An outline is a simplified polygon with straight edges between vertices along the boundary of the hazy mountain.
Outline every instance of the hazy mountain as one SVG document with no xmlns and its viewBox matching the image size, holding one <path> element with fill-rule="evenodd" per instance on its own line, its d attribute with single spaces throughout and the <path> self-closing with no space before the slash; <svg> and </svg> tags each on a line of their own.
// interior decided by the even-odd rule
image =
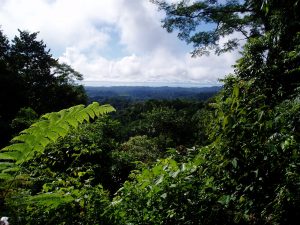
<svg viewBox="0 0 300 225">
<path fill-rule="evenodd" d="M 102 87 L 98 87 L 86 86 L 85 89 L 89 97 L 90 101 L 102 101 L 109 98 L 123 98 L 131 100 L 137 100 L 160 99 L 177 99 L 175 98 L 188 99 L 192 98 L 194 99 L 205 100 L 209 98 L 218 92 L 222 88 L 221 86 L 203 87 L 193 87 L 189 88 L 183 87 L 166 87 L 168 86 L 160 87 L 138 86 L 124 86 Z"/>
</svg>

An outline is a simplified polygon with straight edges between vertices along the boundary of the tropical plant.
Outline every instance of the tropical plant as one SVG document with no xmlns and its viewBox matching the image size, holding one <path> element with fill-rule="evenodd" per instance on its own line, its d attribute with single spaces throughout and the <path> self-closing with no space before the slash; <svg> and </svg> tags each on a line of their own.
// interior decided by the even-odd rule
<svg viewBox="0 0 300 225">
<path fill-rule="evenodd" d="M 42 153 L 47 145 L 56 141 L 61 137 L 63 137 L 71 130 L 78 127 L 78 125 L 86 121 L 87 123 L 90 119 L 94 119 L 102 115 L 114 111 L 114 108 L 108 105 L 101 106 L 97 103 L 93 103 L 86 107 L 82 105 L 75 106 L 61 111 L 47 114 L 41 117 L 39 121 L 33 124 L 27 129 L 23 131 L 17 136 L 12 139 L 12 144 L 2 149 L 0 153 L 0 177 L 3 189 L 5 183 L 10 183 L 16 181 L 19 176 L 20 166 L 23 163 L 31 159 L 36 155 Z"/>
<path fill-rule="evenodd" d="M 11 164 L 16 164 L 10 168 L 19 171 L 10 181 L 6 174 L 13 175 L 11 170 L 7 168 L 2 171 L 3 191 L 6 202 L 6 207 L 9 211 L 13 223 L 40 224 L 50 223 L 73 224 L 88 223 L 92 221 L 97 224 L 106 224 L 101 214 L 109 202 L 109 192 L 104 190 L 99 181 L 99 177 L 109 176 L 102 170 L 105 165 L 101 165 L 97 160 L 99 160 L 99 154 L 103 158 L 106 154 L 101 154 L 107 146 L 108 142 L 102 144 L 102 149 L 96 142 L 98 133 L 94 132 L 95 136 L 90 137 L 90 132 L 97 127 L 88 127 L 86 128 L 79 125 L 90 120 L 96 120 L 96 118 L 114 110 L 114 108 L 108 105 L 100 106 L 97 102 L 85 107 L 80 105 L 55 113 L 46 114 L 36 123 L 13 139 L 13 144 L 3 149 L 1 155 L 2 159 L 14 160 Z M 103 122 L 94 123 L 99 127 Z M 105 132 L 105 129 L 101 129 L 97 132 Z M 78 134 L 73 130 L 79 128 Z M 28 179 L 23 179 L 25 174 Z M 31 218 L 37 218 L 34 222 Z M 18 154 L 19 158 L 13 157 Z M 107 161 L 107 159 L 103 159 L 100 161 Z M 40 146 L 38 149 L 33 146 Z M 21 155 L 24 159 L 19 159 Z M 101 173 L 99 170 L 99 165 L 101 168 Z"/>
<path fill-rule="evenodd" d="M 48 113 L 42 116 L 40 120 L 23 131 L 17 136 L 12 139 L 12 144 L 2 149 L 0 155 L 0 159 L 7 162 L 1 162 L 1 174 L 0 172 L 1 178 L 10 177 L 10 172 L 13 171 L 18 170 L 18 165 L 33 158 L 36 153 L 42 153 L 47 145 L 58 140 L 58 138 L 63 137 L 73 128 L 77 128 L 79 124 L 83 123 L 107 113 L 114 111 L 114 108 L 108 105 L 101 106 L 97 103 L 93 103 L 86 107 L 82 105 L 75 106 L 55 113 Z"/>
</svg>

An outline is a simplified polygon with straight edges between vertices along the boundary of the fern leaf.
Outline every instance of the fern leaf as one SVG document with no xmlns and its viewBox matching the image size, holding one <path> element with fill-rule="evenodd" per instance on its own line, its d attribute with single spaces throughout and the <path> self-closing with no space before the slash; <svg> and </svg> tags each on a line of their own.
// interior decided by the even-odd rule
<svg viewBox="0 0 300 225">
<path fill-rule="evenodd" d="M 1 171 L 6 169 L 12 166 L 13 165 L 15 165 L 13 163 L 5 162 L 0 162 L 0 169 Z"/>
<path fill-rule="evenodd" d="M 86 111 L 85 109 L 86 113 L 82 114 L 83 118 L 86 122 L 89 122 L 90 120 L 90 115 L 87 109 Z"/>
<path fill-rule="evenodd" d="M 7 173 L 0 173 L 0 182 L 1 180 L 4 181 L 10 180 L 14 177 L 13 176 Z"/>
<path fill-rule="evenodd" d="M 68 203 L 74 201 L 74 199 L 71 195 L 63 193 L 44 193 L 25 198 L 22 198 L 23 204 L 32 205 L 37 205 L 42 208 L 42 207 L 46 207 L 48 209 L 54 209 L 58 207 L 59 205 Z"/>
<path fill-rule="evenodd" d="M 50 139 L 43 136 L 38 136 L 37 138 L 39 141 L 41 146 L 42 145 L 44 147 L 45 147 L 52 141 Z M 63 138 L 63 135 L 62 136 Z"/>
<path fill-rule="evenodd" d="M 17 171 L 19 166 L 20 164 L 33 158 L 36 153 L 42 153 L 47 145 L 58 140 L 60 137 L 64 137 L 70 131 L 71 127 L 76 128 L 84 122 L 104 114 L 115 111 L 113 107 L 109 105 L 100 106 L 99 103 L 94 102 L 85 108 L 83 105 L 80 105 L 65 109 L 58 112 L 48 113 L 42 116 L 40 120 L 21 132 L 19 136 L 12 139 L 13 144 L 12 144 L 0 150 L 0 163 L 7 163 L 13 161 L 14 165 L 5 166 L 1 164 L 0 169 L 0 173 L 3 179 L 8 172 Z"/>
<path fill-rule="evenodd" d="M 67 123 L 73 127 L 76 128 L 78 127 L 78 121 L 73 117 L 70 117 L 66 118 Z"/>
<path fill-rule="evenodd" d="M 59 135 L 60 137 L 64 137 L 68 132 L 69 127 L 66 129 L 65 127 L 59 126 L 54 126 L 56 127 L 52 127 L 52 131 L 53 131 Z"/>
<path fill-rule="evenodd" d="M 20 170 L 20 168 L 18 167 L 13 167 L 9 168 L 2 170 L 3 175 L 4 173 L 7 174 L 16 174 L 14 173 Z"/>
<path fill-rule="evenodd" d="M 1 152 L 16 151 L 17 151 L 21 152 L 25 150 L 23 149 L 27 149 L 31 147 L 30 143 L 31 141 L 31 139 L 29 143 L 27 142 L 25 142 L 15 143 L 4 148 L 3 149 Z"/>
<path fill-rule="evenodd" d="M 86 111 L 89 117 L 93 119 L 95 118 L 95 114 L 93 110 L 89 105 L 86 109 Z"/>
<path fill-rule="evenodd" d="M 45 133 L 45 137 L 49 138 L 52 142 L 54 142 L 61 136 L 59 134 L 53 131 L 53 127 L 51 130 L 47 130 Z"/>
</svg>

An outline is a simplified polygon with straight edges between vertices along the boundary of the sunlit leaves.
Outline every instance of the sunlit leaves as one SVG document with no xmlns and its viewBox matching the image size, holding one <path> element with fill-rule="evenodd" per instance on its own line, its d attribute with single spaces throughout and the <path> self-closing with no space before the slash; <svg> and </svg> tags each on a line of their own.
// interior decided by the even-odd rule
<svg viewBox="0 0 300 225">
<path fill-rule="evenodd" d="M 90 118 L 95 118 L 107 113 L 114 111 L 114 108 L 108 105 L 101 106 L 97 103 L 93 103 L 86 107 L 82 105 L 75 106 L 68 109 L 62 110 L 58 112 L 50 113 L 43 115 L 40 120 L 32 125 L 27 129 L 21 132 L 20 135 L 12 139 L 12 144 L 2 149 L 0 153 L 0 159 L 5 160 L 9 160 L 14 162 L 13 167 L 20 164 L 31 159 L 35 154 L 43 152 L 46 146 L 50 143 L 56 142 L 60 137 L 64 137 L 68 132 L 77 127 L 84 122 L 88 122 Z M 1 171 L 2 173 L 5 171 Z"/>
</svg>

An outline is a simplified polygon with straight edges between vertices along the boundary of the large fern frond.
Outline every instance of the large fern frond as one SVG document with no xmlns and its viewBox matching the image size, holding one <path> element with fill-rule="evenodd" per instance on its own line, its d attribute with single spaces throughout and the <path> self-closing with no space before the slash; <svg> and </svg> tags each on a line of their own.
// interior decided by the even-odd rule
<svg viewBox="0 0 300 225">
<path fill-rule="evenodd" d="M 20 134 L 12 139 L 12 144 L 0 150 L 0 180 L 5 180 L 14 175 L 19 168 L 19 165 L 24 162 L 33 158 L 36 153 L 42 153 L 47 145 L 56 141 L 61 137 L 67 135 L 70 130 L 75 129 L 81 124 L 85 122 L 89 122 L 90 119 L 94 119 L 102 115 L 103 115 L 116 110 L 111 105 L 103 105 L 101 106 L 95 102 L 85 107 L 81 105 L 76 106 L 56 112 L 50 113 L 43 115 L 39 121 L 33 124 L 27 129 L 23 130 Z"/>
</svg>

